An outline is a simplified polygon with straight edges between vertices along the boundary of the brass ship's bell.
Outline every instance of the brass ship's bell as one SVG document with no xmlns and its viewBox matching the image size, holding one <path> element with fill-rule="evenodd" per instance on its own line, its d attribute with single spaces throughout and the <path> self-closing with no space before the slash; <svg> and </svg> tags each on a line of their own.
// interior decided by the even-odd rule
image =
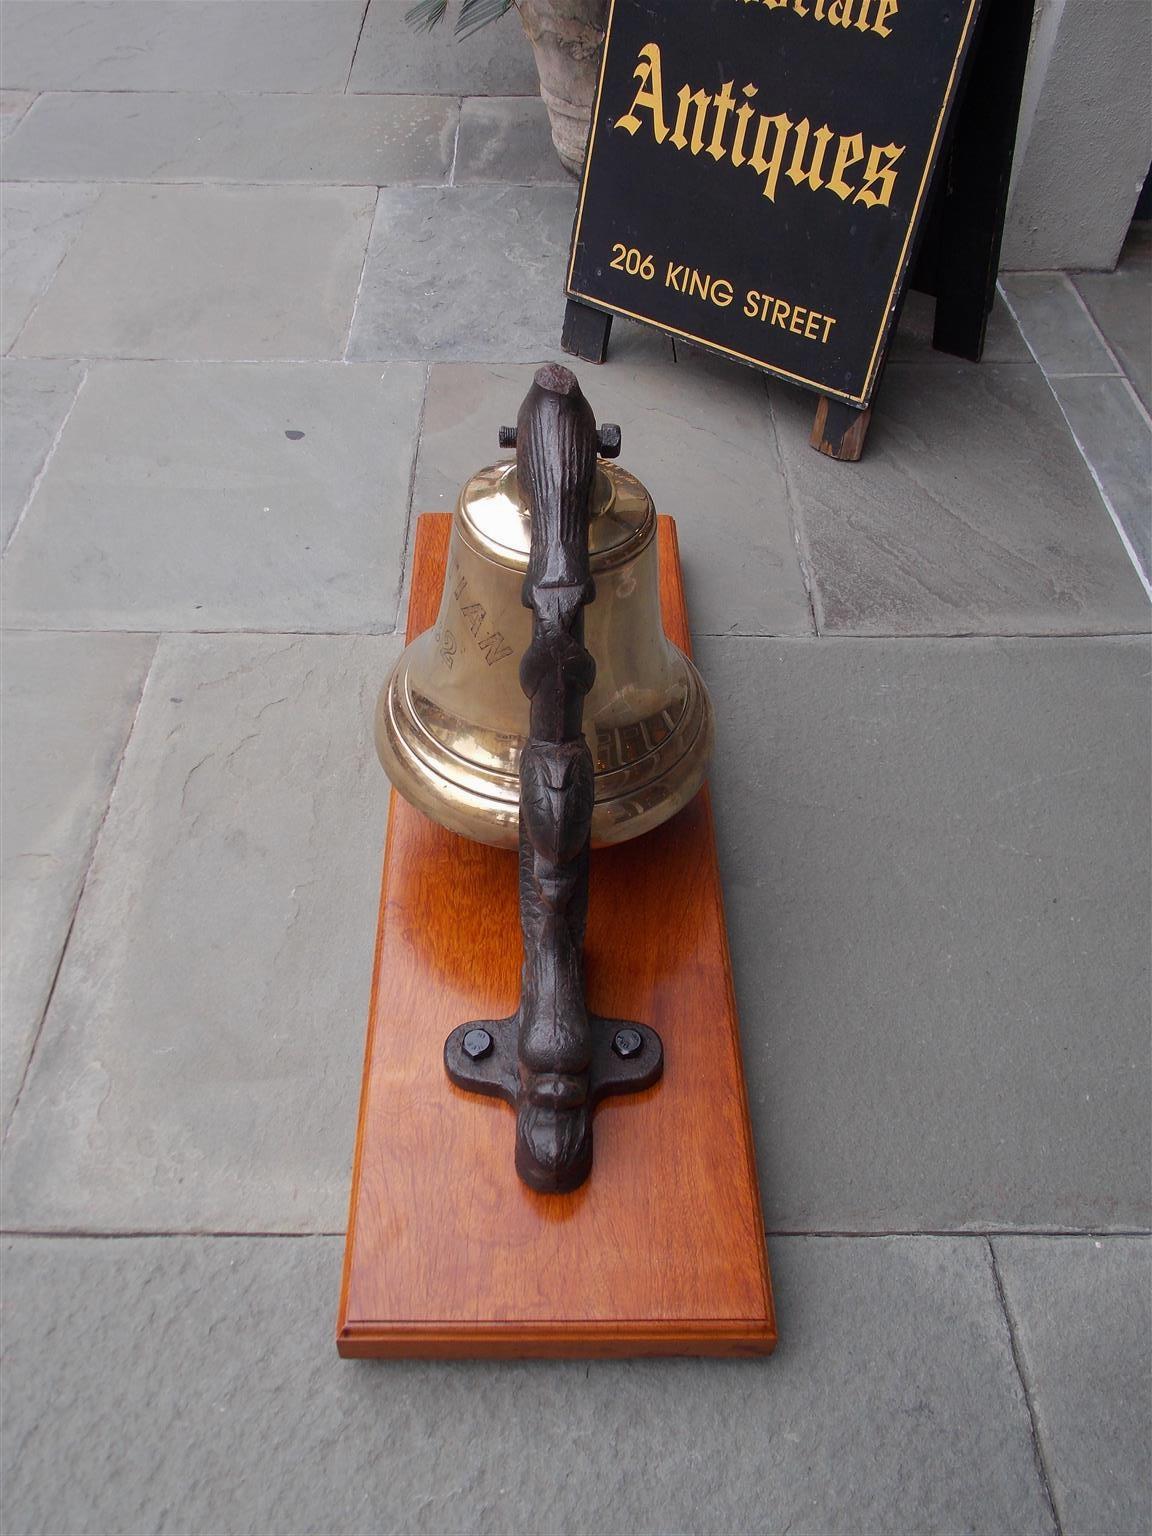
<svg viewBox="0 0 1152 1536">
<path fill-rule="evenodd" d="M 376 743 L 381 762 L 398 791 L 430 818 L 472 839 L 511 849 L 518 843 L 520 753 L 529 729 L 529 703 L 520 685 L 519 667 L 532 635 L 532 617 L 521 596 L 531 541 L 530 516 L 519 493 L 515 462 L 500 462 L 478 472 L 462 489 L 454 513 L 445 584 L 436 625 L 409 644 L 380 693 L 376 716 Z M 602 458 L 598 459 L 589 545 L 596 597 L 586 610 L 586 644 L 596 663 L 595 682 L 584 706 L 584 731 L 596 763 L 592 846 L 609 845 L 642 834 L 668 819 L 691 799 L 704 780 L 714 736 L 709 696 L 694 665 L 664 634 L 660 611 L 656 513 L 651 496 L 637 478 Z"/>
</svg>

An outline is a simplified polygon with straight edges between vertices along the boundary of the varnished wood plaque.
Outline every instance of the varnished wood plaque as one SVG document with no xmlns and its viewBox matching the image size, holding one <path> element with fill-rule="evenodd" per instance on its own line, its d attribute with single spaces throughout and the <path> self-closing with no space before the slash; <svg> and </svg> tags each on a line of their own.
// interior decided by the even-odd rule
<svg viewBox="0 0 1152 1536">
<path fill-rule="evenodd" d="M 510 1106 L 453 1088 L 442 1065 L 443 1040 L 463 1020 L 510 1014 L 518 999 L 520 954 L 516 854 L 469 842 L 435 825 L 392 794 L 337 1340 L 342 1357 L 746 1355 L 770 1352 L 776 1333 L 710 807 L 706 789 L 672 821 L 644 837 L 593 854 L 587 950 L 588 1001 L 597 1013 L 647 1022 L 661 1033 L 667 1058 L 663 1079 L 643 1093 L 606 1101 L 596 1112 L 594 1167 L 589 1181 L 572 1195 L 536 1195 L 514 1172 L 514 1112 Z M 446 560 L 451 517 L 433 513 L 418 520 L 408 639 L 436 621 Z M 689 641 L 674 522 L 659 519 L 662 606 L 667 633 L 685 650 Z"/>
</svg>

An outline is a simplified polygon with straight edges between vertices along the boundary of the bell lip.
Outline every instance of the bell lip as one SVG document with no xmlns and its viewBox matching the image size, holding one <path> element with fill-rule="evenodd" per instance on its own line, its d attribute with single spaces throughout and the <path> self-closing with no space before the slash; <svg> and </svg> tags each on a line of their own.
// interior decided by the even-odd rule
<svg viewBox="0 0 1152 1536">
<path fill-rule="evenodd" d="M 430 734 L 408 705 L 407 665 L 422 636 L 407 647 L 381 690 L 376 709 L 376 745 L 381 764 L 395 789 L 415 808 L 455 833 L 491 846 L 514 849 L 518 841 L 519 805 L 517 776 L 485 769 L 454 753 Z M 637 766 L 660 753 L 660 748 L 629 765 L 596 776 L 597 794 L 593 812 L 592 848 L 611 846 L 648 832 L 672 817 L 694 797 L 706 779 L 714 742 L 714 715 L 708 691 L 691 658 L 681 652 L 691 685 L 682 724 L 693 729 L 677 741 L 677 752 L 657 775 L 635 783 L 631 776 Z M 460 767 L 461 777 L 444 770 Z M 618 785 L 617 793 L 599 791 Z"/>
<path fill-rule="evenodd" d="M 508 754 L 499 760 L 474 758 L 457 751 L 430 728 L 410 685 L 414 663 L 434 640 L 433 631 L 427 631 L 412 642 L 389 678 L 396 700 L 389 700 L 389 710 L 403 717 L 408 728 L 400 737 L 412 747 L 412 755 L 425 763 L 440 763 L 459 770 L 456 775 L 440 775 L 454 784 L 470 785 L 481 799 L 509 799 L 500 790 L 516 781 L 522 735 L 501 732 L 501 739 L 508 743 Z M 656 769 L 651 778 L 661 779 L 660 763 L 675 765 L 690 751 L 698 733 L 702 693 L 706 698 L 706 689 L 694 664 L 679 648 L 668 642 L 684 663 L 684 694 L 682 707 L 668 735 L 624 761 L 601 767 L 599 744 L 590 743 L 596 763 L 596 781 L 603 792 L 597 797 L 602 803 L 634 792 L 638 775 Z M 489 797 L 484 786 L 492 786 L 496 793 Z M 426 750 L 420 752 L 414 744 L 422 744 Z M 685 733 L 695 720 L 697 728 Z"/>
<path fill-rule="evenodd" d="M 528 520 L 519 499 L 515 460 L 504 460 L 485 467 L 471 477 L 458 496 L 453 520 L 458 533 L 473 552 L 506 568 L 521 572 L 527 571 L 529 556 Z M 591 572 L 594 578 L 634 559 L 656 536 L 657 520 L 654 501 L 644 484 L 616 463 L 597 462 L 596 505 L 589 532 Z M 524 534 L 522 544 L 510 545 L 485 526 L 481 509 L 499 496 L 520 508 L 519 522 Z M 603 538 L 614 526 L 620 530 L 619 536 L 597 548 L 597 536 Z"/>
</svg>

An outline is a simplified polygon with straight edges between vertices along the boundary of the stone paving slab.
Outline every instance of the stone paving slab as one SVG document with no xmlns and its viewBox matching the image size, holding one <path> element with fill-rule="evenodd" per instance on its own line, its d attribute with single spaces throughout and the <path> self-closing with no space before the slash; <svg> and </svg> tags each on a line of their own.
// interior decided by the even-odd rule
<svg viewBox="0 0 1152 1536">
<path fill-rule="evenodd" d="M 11 185 L 5 188 L 5 402 L 4 517 L 19 517 L 81 377 L 76 356 L 216 360 L 94 363 L 9 553 L 8 623 L 143 631 L 6 636 L 5 1011 L 0 1111 L 15 1097 L 81 889 L 84 894 L 6 1150 L 4 1220 L 25 1231 L 306 1233 L 293 1237 L 15 1237 L 5 1252 L 4 1534 L 448 1530 L 1054 1531 L 1044 1469 L 1066 1534 L 1143 1530 L 1149 1516 L 1147 1246 L 1127 1238 L 997 1239 L 998 1277 L 983 1238 L 771 1238 L 783 1345 L 771 1362 L 349 1366 L 332 1346 L 341 1242 L 348 1189 L 387 790 L 369 740 L 372 701 L 400 643 L 377 635 L 167 635 L 131 726 L 158 629 L 378 630 L 395 619 L 426 358 L 432 358 L 418 504 L 449 505 L 541 360 L 557 356 L 574 188 L 551 160 L 531 53 L 514 15 L 465 42 L 405 27 L 406 0 L 6 4 L 0 7 L 6 172 L 28 176 L 335 182 L 443 182 L 457 120 L 456 187 L 383 194 L 356 334 L 366 365 L 339 364 L 347 344 L 376 195 L 348 188 Z M 814 400 L 761 379 L 617 321 L 608 368 L 579 370 L 600 417 L 624 423 L 625 457 L 680 522 L 691 608 L 700 650 L 722 721 L 715 799 L 767 1217 L 772 1229 L 1073 1228 L 1115 1233 L 1149 1223 L 1147 641 L 1054 639 L 1066 629 L 1147 629 L 1149 611 L 1052 398 L 999 299 L 982 369 L 930 351 L 930 304 L 911 298 L 863 466 L 826 465 L 806 448 Z M 1140 465 L 1115 451 L 1116 376 L 1055 383 L 1096 469 L 1132 491 Z M 1107 278 L 1074 281 L 1148 404 L 1146 297 Z M 830 634 L 1036 630 L 1046 641 L 811 639 L 805 570 Z M 1065 283 L 1085 331 L 1048 337 L 1048 364 L 1117 366 Z"/>
<path fill-rule="evenodd" d="M 3 270 L 4 300 L 0 317 L 0 351 L 8 351 L 55 275 L 68 250 L 76 238 L 86 215 L 100 193 L 97 187 L 42 184 L 33 186 L 5 186 L 0 203 L 0 266 Z"/>
<path fill-rule="evenodd" d="M 1071 278 L 1146 408 L 1152 410 L 1152 257 L 1152 223 L 1143 222 L 1132 229 L 1115 273 L 1077 273 Z"/>
<path fill-rule="evenodd" d="M 1126 534 L 1147 578 L 1152 578 L 1152 427 L 1128 381 L 1119 377 L 1070 377 L 1053 379 L 1052 388 L 1072 430 Z"/>
<path fill-rule="evenodd" d="M 368 96 L 271 94 L 83 92 L 42 94 L 11 136 L 4 151 L 4 175 L 10 181 L 118 181 L 376 184 L 444 182 L 451 168 L 459 111 L 456 99 L 440 96 Z"/>
<path fill-rule="evenodd" d="M 155 646 L 154 636 L 9 635 L 3 641 L 2 730 L 4 742 L 2 900 L 0 906 L 3 999 L 0 1062 L 0 1122 L 7 1124 L 42 1017 Z"/>
<path fill-rule="evenodd" d="M 6 358 L 0 361 L 0 546 L 6 545 L 24 510 L 57 435 L 71 409 L 85 370 L 80 363 Z"/>
<path fill-rule="evenodd" d="M 473 97 L 462 102 L 454 181 L 458 185 L 477 182 L 498 182 L 528 184 L 550 183 L 571 186 L 574 180 L 561 163 L 553 145 L 546 104 L 538 97 Z"/>
<path fill-rule="evenodd" d="M 716 706 L 718 737 L 712 785 L 752 1111 L 768 1230 L 1131 1229 L 1151 1222 L 1152 1078 L 1148 1031 L 1149 959 L 1148 643 L 1144 640 L 938 641 L 704 639 L 696 652 Z"/>
<path fill-rule="evenodd" d="M 432 361 L 539 361 L 558 348 L 564 309 L 563 288 L 576 195 L 574 187 L 474 187 L 383 189 L 379 196 L 347 353 L 350 358 L 422 358 Z"/>
<path fill-rule="evenodd" d="M 454 35 L 456 7 L 450 7 L 449 16 L 429 33 L 415 31 L 403 18 L 415 0 L 372 0 L 366 15 L 348 87 L 351 92 L 428 92 L 466 95 L 537 95 L 540 84 L 530 46 L 515 14 L 508 15 L 463 39 Z"/>
<path fill-rule="evenodd" d="M 1147 646 L 1142 642 L 794 642 L 705 639 L 697 649 L 716 701 L 721 732 L 713 787 L 767 1221 L 772 1230 L 918 1230 L 1131 1226 L 1149 1222 L 1147 870 L 1130 854 L 1146 845 Z M 396 643 L 240 637 L 163 641 L 36 1060 L 9 1139 L 7 1202 L 13 1224 L 41 1228 L 332 1230 L 342 1221 L 370 957 L 384 790 L 364 724 Z"/>
<path fill-rule="evenodd" d="M 21 89 L 148 91 L 156 90 L 343 91 L 351 64 L 363 13 L 362 0 L 244 0 L 243 4 L 203 0 L 81 0 L 6 0 L 0 15 L 0 84 Z"/>
<path fill-rule="evenodd" d="M 838 464 L 810 450 L 812 397 L 780 386 L 771 390 L 781 453 L 812 579 L 818 627 L 823 634 L 1054 634 L 1146 631 L 1152 614 L 1148 600 L 1045 380 L 1037 367 L 982 365 L 889 367 L 870 430 L 866 457 L 857 465 Z"/>
<path fill-rule="evenodd" d="M 935 300 L 926 294 L 910 290 L 906 297 L 899 325 L 889 353 L 890 361 L 898 362 L 939 363 L 955 367 L 959 361 L 954 355 L 933 349 L 932 342 L 935 314 Z M 967 364 L 973 368 L 992 363 L 1026 363 L 1032 360 L 1028 347 L 1002 295 L 997 293 L 989 319 L 984 350 L 980 364 Z"/>
<path fill-rule="evenodd" d="M 426 372 L 420 365 L 95 363 L 23 524 L 9 548 L 2 585 L 7 623 L 20 626 L 107 629 L 346 631 L 391 629 L 396 619 L 408 515 L 408 493 Z"/>
<path fill-rule="evenodd" d="M 341 357 L 352 313 L 376 194 L 372 189 L 332 187 L 105 186 L 51 287 L 21 335 L 17 349 L 23 355 L 158 358 L 312 359 Z M 20 186 L 16 194 L 41 192 L 40 186 Z"/>
<path fill-rule="evenodd" d="M 1034 1461 L 1030 1425 L 983 1240 L 776 1240 L 771 1253 L 780 1309 L 781 1347 L 767 1361 L 339 1362 L 332 1344 L 340 1239 L 13 1239 L 4 1248 L 6 1307 L 12 1320 L 4 1397 L 6 1526 L 9 1536 L 170 1532 L 175 1536 L 281 1531 L 367 1536 L 371 1532 L 559 1532 L 782 1531 L 906 1536 L 907 1531 L 1049 1533 L 1055 1530 Z"/>
<path fill-rule="evenodd" d="M 339 1230 L 344 1220 L 358 1096 L 386 809 L 386 785 L 371 743 L 374 698 L 400 647 L 393 638 L 167 636 L 161 640 L 49 1012 L 6 1146 L 5 1220 L 17 1226 L 112 1229 Z"/>
<path fill-rule="evenodd" d="M 622 347 L 618 356 L 613 333 L 612 361 L 604 368 L 577 364 L 577 373 L 599 420 L 619 422 L 623 435 L 622 465 L 638 475 L 651 492 L 659 511 L 676 517 L 693 628 L 697 633 L 811 633 L 811 616 L 790 522 L 782 476 L 772 472 L 776 453 L 774 429 L 761 376 L 695 352 L 675 364 L 668 353 L 627 358 Z M 414 492 L 416 510 L 451 509 L 463 484 L 480 466 L 506 456 L 496 446 L 495 427 L 513 420 L 534 373 L 534 365 L 437 364 L 431 368 Z M 636 341 L 658 340 L 654 332 L 635 331 Z"/>
<path fill-rule="evenodd" d="M 1068 277 L 1060 272 L 1004 273 L 1001 285 L 1041 367 L 1050 375 L 1113 374 L 1119 370 Z"/>
<path fill-rule="evenodd" d="M 0 140 L 5 139 L 16 126 L 35 99 L 35 93 L 0 90 Z"/>
<path fill-rule="evenodd" d="M 1033 1406 L 1051 1489 L 1063 1536 L 1133 1536 L 1152 1527 L 1152 1246 L 1147 1239 L 995 1239 L 994 1247 L 1025 1380 Z"/>
</svg>

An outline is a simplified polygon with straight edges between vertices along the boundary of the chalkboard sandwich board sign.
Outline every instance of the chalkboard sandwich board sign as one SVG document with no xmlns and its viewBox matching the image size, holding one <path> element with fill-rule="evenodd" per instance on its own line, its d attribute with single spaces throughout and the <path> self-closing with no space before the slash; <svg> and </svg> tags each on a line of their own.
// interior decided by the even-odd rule
<svg viewBox="0 0 1152 1536">
<path fill-rule="evenodd" d="M 981 0 L 610 0 L 599 85 L 574 229 L 566 293 L 580 304 L 641 320 L 860 409 L 872 400 L 964 67 Z"/>
</svg>

